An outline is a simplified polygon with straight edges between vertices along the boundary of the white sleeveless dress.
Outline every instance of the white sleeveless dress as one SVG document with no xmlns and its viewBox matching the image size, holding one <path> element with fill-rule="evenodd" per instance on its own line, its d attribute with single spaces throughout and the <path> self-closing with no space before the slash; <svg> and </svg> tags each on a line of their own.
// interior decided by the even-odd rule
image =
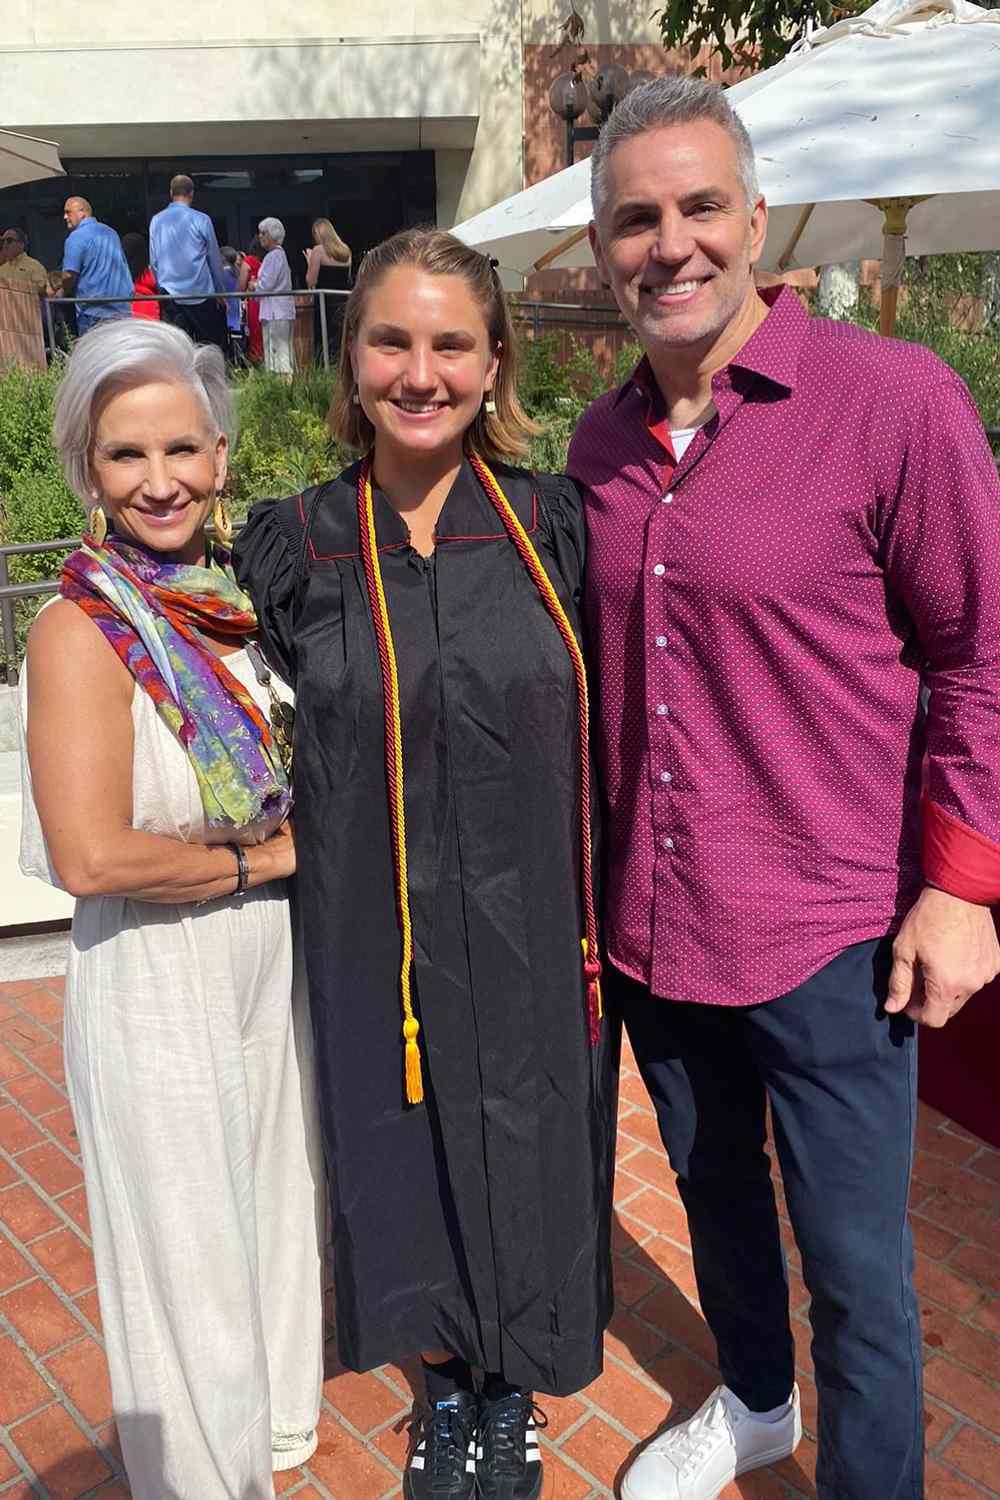
<svg viewBox="0 0 1000 1500">
<path fill-rule="evenodd" d="M 286 885 L 278 882 L 200 906 L 153 904 L 110 895 L 76 900 L 66 984 L 65 1044 L 67 1082 L 82 1153 L 116 1421 L 134 1500 L 272 1500 L 272 1471 L 302 1464 L 315 1448 L 322 1379 L 322 1257 L 325 1191 L 315 1100 L 311 1032 L 302 966 L 296 958 Z M 206 830 L 196 781 L 185 753 L 138 686 L 133 695 L 133 827 L 190 842 L 232 841 L 233 834 Z M 58 885 L 38 821 L 22 734 L 22 870 Z M 266 697 L 243 650 L 225 661 L 266 710 Z M 260 842 L 274 829 L 263 822 L 240 831 L 239 842 Z M 20 689 L 22 725 L 27 725 L 27 669 Z"/>
</svg>

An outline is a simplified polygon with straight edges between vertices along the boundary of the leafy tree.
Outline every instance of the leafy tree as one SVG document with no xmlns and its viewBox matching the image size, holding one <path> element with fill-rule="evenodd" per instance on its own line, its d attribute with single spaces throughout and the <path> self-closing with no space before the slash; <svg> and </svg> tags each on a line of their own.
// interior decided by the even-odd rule
<svg viewBox="0 0 1000 1500">
<path fill-rule="evenodd" d="M 720 60 L 724 68 L 754 73 L 781 60 L 810 24 L 817 27 L 829 25 L 844 16 L 867 8 L 868 0 L 740 0 L 668 0 L 662 9 L 652 13 L 658 21 L 664 46 L 673 51 L 687 51 L 693 61 L 702 52 Z M 704 66 L 690 69 L 694 76 L 703 76 L 706 70 Z"/>
</svg>

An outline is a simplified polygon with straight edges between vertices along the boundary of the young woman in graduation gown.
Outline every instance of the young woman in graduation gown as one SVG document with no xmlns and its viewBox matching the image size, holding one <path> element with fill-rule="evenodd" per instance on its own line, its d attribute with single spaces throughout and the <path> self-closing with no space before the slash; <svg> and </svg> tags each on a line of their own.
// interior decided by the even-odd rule
<svg viewBox="0 0 1000 1500">
<path fill-rule="evenodd" d="M 332 1200 L 338 1340 L 343 1362 L 359 1371 L 421 1352 L 427 1391 L 404 1481 L 408 1500 L 534 1500 L 542 1487 L 533 1393 L 571 1394 L 597 1377 L 612 1299 L 609 1244 L 618 1037 L 600 1011 L 600 962 L 594 916 L 586 680 L 579 646 L 584 530 L 578 497 L 570 481 L 508 466 L 501 457 L 523 451 L 530 426 L 517 400 L 512 326 L 503 289 L 490 261 L 439 230 L 403 231 L 365 256 L 347 306 L 334 432 L 365 456 L 330 482 L 293 499 L 256 506 L 237 548 L 237 573 L 254 598 L 266 651 L 297 692 L 294 775 L 299 879 Z"/>
</svg>

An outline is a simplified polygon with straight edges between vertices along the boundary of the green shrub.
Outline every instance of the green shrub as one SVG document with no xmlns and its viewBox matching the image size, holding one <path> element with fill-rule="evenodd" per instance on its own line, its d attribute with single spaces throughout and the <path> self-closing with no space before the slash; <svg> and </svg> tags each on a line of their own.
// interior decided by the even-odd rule
<svg viewBox="0 0 1000 1500">
<path fill-rule="evenodd" d="M 291 384 L 257 369 L 239 374 L 234 385 L 240 437 L 230 468 L 229 490 L 236 518 L 241 520 L 254 500 L 292 493 L 332 475 L 347 461 L 332 439 L 325 423 L 335 384 L 334 372 L 319 369 L 298 375 Z"/>
<path fill-rule="evenodd" d="M 0 543 L 22 543 L 78 537 L 83 517 L 79 502 L 67 487 L 51 441 L 52 405 L 62 371 L 61 362 L 46 371 L 24 370 L 13 366 L 0 370 Z M 65 552 L 10 557 L 6 563 L 10 583 L 27 583 L 57 577 Z M 14 603 L 16 640 L 15 661 L 8 661 L 4 641 L 0 635 L 0 681 L 4 680 L 22 652 L 26 630 L 43 600 L 31 599 Z"/>
<path fill-rule="evenodd" d="M 556 357 L 559 341 L 556 335 L 542 335 L 536 339 L 523 332 L 518 340 L 519 395 L 526 411 L 538 420 L 545 414 L 556 410 L 560 403 L 575 396 L 567 368 L 557 362 Z"/>
<path fill-rule="evenodd" d="M 27 370 L 11 365 L 0 369 L 0 499 L 10 494 L 14 475 L 24 472 L 44 472 L 58 469 L 51 444 L 51 420 L 54 397 L 62 372 L 61 360 L 46 371 Z"/>
</svg>

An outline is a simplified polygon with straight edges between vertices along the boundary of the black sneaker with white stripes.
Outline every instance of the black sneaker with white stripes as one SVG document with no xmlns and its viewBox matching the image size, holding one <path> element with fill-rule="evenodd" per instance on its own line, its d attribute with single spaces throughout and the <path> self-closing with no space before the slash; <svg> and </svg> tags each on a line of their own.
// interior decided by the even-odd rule
<svg viewBox="0 0 1000 1500">
<path fill-rule="evenodd" d="M 476 1467 L 477 1494 L 482 1500 L 537 1500 L 542 1490 L 542 1466 L 536 1427 L 536 1413 L 530 1392 L 515 1391 L 492 1400 L 481 1398 L 479 1425 L 479 1443 Z"/>
<path fill-rule="evenodd" d="M 478 1397 L 464 1392 L 457 1392 L 422 1412 L 418 1420 L 417 1440 L 410 1457 L 404 1477 L 403 1493 L 406 1500 L 471 1500 L 475 1493 Z"/>
</svg>

